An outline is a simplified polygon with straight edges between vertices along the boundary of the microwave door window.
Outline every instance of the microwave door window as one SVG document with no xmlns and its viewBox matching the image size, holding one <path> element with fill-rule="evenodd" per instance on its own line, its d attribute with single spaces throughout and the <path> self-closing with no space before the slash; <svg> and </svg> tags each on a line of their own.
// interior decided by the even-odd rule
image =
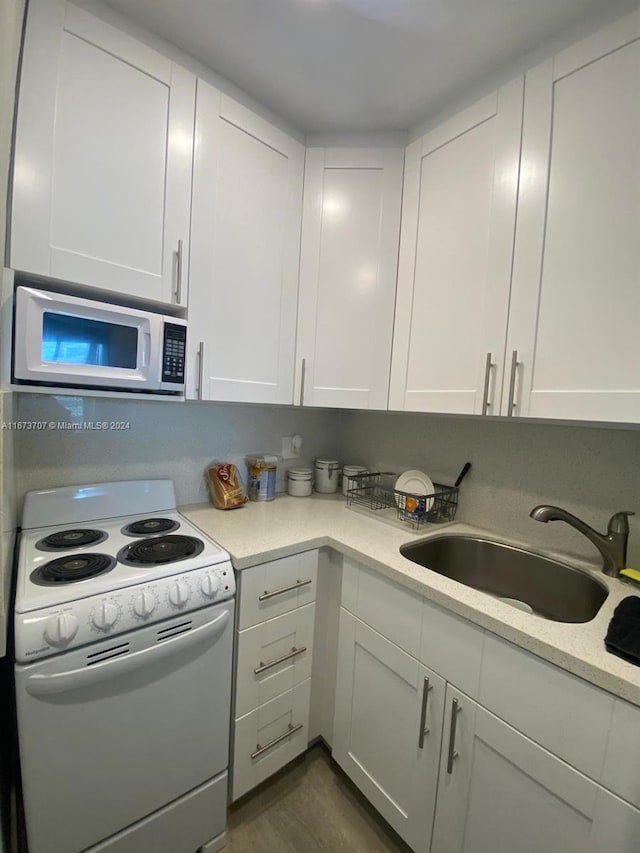
<svg viewBox="0 0 640 853">
<path fill-rule="evenodd" d="M 134 327 L 46 311 L 43 315 L 43 326 L 41 358 L 43 362 L 70 365 L 88 365 L 111 368 L 135 369 L 137 365 L 138 343 L 138 330 Z"/>
</svg>

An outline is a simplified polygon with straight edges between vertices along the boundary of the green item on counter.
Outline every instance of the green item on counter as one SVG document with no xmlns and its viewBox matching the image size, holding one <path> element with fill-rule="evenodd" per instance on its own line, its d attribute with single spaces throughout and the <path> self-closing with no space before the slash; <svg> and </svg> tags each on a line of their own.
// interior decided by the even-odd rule
<svg viewBox="0 0 640 853">
<path fill-rule="evenodd" d="M 623 580 L 629 580 L 634 583 L 640 584 L 640 571 L 633 569 L 629 568 L 625 568 L 619 573 Z"/>
</svg>

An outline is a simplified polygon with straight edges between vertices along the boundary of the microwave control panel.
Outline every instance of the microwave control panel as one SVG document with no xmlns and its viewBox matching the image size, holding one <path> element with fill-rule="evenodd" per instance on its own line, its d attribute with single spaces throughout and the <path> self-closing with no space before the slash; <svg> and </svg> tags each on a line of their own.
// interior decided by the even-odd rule
<svg viewBox="0 0 640 853">
<path fill-rule="evenodd" d="M 164 331 L 163 359 L 162 370 L 162 381 L 171 383 L 184 384 L 185 378 L 186 334 L 186 326 L 164 322 Z"/>
</svg>

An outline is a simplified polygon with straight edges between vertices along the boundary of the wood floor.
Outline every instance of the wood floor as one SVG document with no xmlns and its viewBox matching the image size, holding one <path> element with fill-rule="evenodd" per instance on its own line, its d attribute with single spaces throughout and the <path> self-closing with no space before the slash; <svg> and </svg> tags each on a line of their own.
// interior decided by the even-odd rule
<svg viewBox="0 0 640 853">
<path fill-rule="evenodd" d="M 333 851 L 337 853 L 410 853 L 409 849 L 382 820 L 333 761 L 324 746 L 315 746 L 300 759 L 276 777 L 262 785 L 231 808 L 228 823 L 229 837 L 223 853 L 312 853 L 316 851 Z"/>
</svg>

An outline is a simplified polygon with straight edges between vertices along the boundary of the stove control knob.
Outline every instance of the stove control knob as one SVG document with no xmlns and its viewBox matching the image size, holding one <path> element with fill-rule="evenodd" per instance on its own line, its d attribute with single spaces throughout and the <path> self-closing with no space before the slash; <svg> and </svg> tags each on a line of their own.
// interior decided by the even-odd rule
<svg viewBox="0 0 640 853">
<path fill-rule="evenodd" d="M 57 647 L 61 647 L 67 644 L 73 639 L 77 632 L 78 628 L 78 620 L 74 615 L 65 613 L 52 616 L 47 620 L 44 631 L 45 640 L 51 645 Z"/>
<path fill-rule="evenodd" d="M 201 591 L 205 598 L 212 599 L 216 597 L 220 589 L 220 579 L 215 575 L 207 575 L 202 578 L 200 585 Z"/>
<path fill-rule="evenodd" d="M 185 606 L 190 596 L 190 591 L 187 583 L 178 580 L 172 587 L 169 592 L 169 601 L 174 607 L 181 608 Z"/>
<path fill-rule="evenodd" d="M 154 612 L 157 602 L 155 595 L 148 591 L 144 591 L 135 598 L 133 608 L 136 615 L 141 618 L 146 618 Z"/>
<path fill-rule="evenodd" d="M 119 615 L 119 610 L 117 606 L 109 602 L 103 602 L 92 614 L 92 621 L 95 627 L 102 631 L 107 632 L 117 622 Z"/>
</svg>

